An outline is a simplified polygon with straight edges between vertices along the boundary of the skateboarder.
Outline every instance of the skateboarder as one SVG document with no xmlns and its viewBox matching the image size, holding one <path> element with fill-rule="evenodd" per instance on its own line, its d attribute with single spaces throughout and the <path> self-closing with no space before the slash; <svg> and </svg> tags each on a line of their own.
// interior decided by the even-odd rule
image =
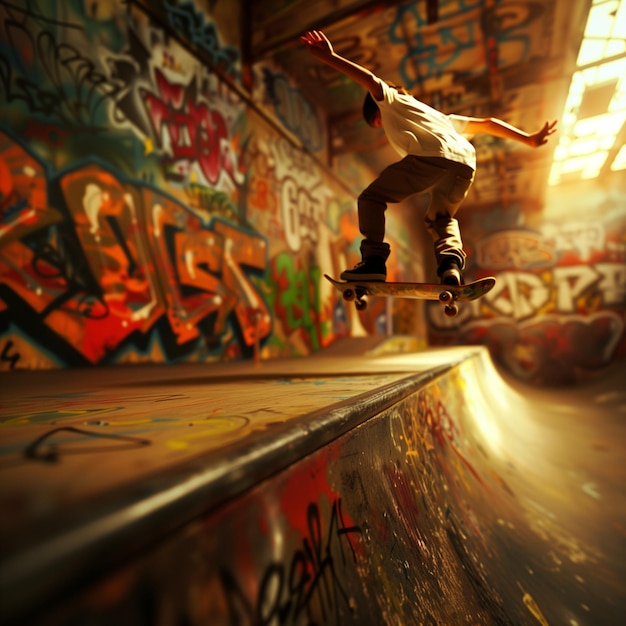
<svg viewBox="0 0 626 626">
<path fill-rule="evenodd" d="M 337 54 L 323 32 L 312 30 L 300 37 L 315 57 L 352 79 L 367 90 L 363 111 L 367 123 L 374 128 L 382 127 L 391 145 L 402 157 L 400 161 L 387 167 L 358 197 L 358 217 L 361 234 L 365 236 L 360 246 L 362 260 L 352 269 L 341 272 L 342 280 L 386 280 L 386 262 L 391 249 L 385 241 L 385 211 L 389 202 L 399 202 L 416 193 L 430 192 L 431 199 L 425 215 L 425 226 L 433 238 L 439 278 L 443 284 L 462 285 L 466 255 L 463 249 L 458 223 L 454 216 L 472 184 L 476 167 L 475 149 L 466 136 L 483 133 L 518 141 L 532 147 L 542 146 L 556 129 L 556 122 L 546 122 L 540 130 L 529 134 L 496 118 L 476 118 L 457 115 L 446 115 L 421 102 L 401 88 L 393 87 L 367 69 Z"/>
</svg>

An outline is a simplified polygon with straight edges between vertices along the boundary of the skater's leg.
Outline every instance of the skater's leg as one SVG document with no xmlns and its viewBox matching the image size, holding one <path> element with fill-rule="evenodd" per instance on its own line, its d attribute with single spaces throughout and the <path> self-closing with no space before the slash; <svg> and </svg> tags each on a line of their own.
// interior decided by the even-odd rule
<svg viewBox="0 0 626 626">
<path fill-rule="evenodd" d="M 464 270 L 466 255 L 464 251 L 459 226 L 455 216 L 461 204 L 467 195 L 473 181 L 473 171 L 467 166 L 448 161 L 448 168 L 445 176 L 440 179 L 432 190 L 432 201 L 425 215 L 425 224 L 434 241 L 434 251 L 440 277 L 451 267 L 460 271 Z"/>
</svg>

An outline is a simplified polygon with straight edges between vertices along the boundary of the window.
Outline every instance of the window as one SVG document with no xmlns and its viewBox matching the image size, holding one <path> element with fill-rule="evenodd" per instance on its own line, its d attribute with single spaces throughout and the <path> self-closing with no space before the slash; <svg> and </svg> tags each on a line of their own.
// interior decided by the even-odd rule
<svg viewBox="0 0 626 626">
<path fill-rule="evenodd" d="M 577 61 L 577 68 L 572 78 L 563 116 L 560 122 L 560 142 L 556 150 L 549 183 L 553 185 L 573 179 L 588 179 L 597 177 L 602 169 L 618 170 L 626 169 L 626 150 L 624 145 L 626 129 L 626 0 L 593 0 L 588 17 Z"/>
</svg>

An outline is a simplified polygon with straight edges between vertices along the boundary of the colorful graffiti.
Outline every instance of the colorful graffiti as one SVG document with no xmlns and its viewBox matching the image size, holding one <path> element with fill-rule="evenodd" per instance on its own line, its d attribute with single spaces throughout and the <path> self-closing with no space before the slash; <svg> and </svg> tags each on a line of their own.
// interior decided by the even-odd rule
<svg viewBox="0 0 626 626">
<path fill-rule="evenodd" d="M 283 74 L 271 71 L 268 67 L 263 67 L 263 79 L 265 86 L 265 90 L 274 108 L 279 119 L 286 129 L 295 134 L 310 151 L 319 152 L 322 148 L 324 136 L 320 120 L 312 109 L 310 104 L 304 97 L 301 91 L 291 86 L 288 77 Z"/>
<path fill-rule="evenodd" d="M 230 142 L 229 131 L 223 115 L 195 96 L 193 87 L 194 83 L 185 86 L 169 81 L 163 72 L 155 69 L 156 93 L 145 90 L 140 90 L 151 126 L 151 140 L 155 142 L 157 150 L 166 152 L 171 160 L 169 168 L 175 180 L 183 174 L 187 180 L 190 176 L 186 169 L 197 165 L 198 178 L 204 185 L 215 186 L 220 182 L 220 176 L 225 175 L 236 185 L 243 184 L 243 175 L 240 170 L 236 148 L 240 138 L 236 137 Z"/>
<path fill-rule="evenodd" d="M 475 271 L 485 274 L 493 274 L 497 280 L 496 287 L 482 299 L 464 307 L 457 322 L 446 319 L 436 307 L 429 307 L 429 321 L 434 341 L 445 341 L 446 330 L 461 333 L 463 342 L 488 344 L 498 363 L 517 376 L 538 383 L 572 383 L 582 371 L 604 367 L 624 351 L 625 337 L 624 306 L 626 302 L 626 242 L 623 238 L 623 219 L 610 217 L 590 222 L 545 223 L 540 231 L 522 230 L 506 230 L 481 239 L 475 247 Z"/>
<path fill-rule="evenodd" d="M 209 12 L 190 3 L 162 1 L 88 10 L 78 0 L 56 5 L 0 3 L 0 175 L 0 264 L 0 369 L 148 361 L 165 362 L 244 358 L 260 347 L 264 358 L 309 354 L 352 332 L 426 334 L 423 312 L 378 300 L 358 316 L 319 280 L 323 273 L 336 274 L 359 259 L 354 194 L 371 180 L 372 173 L 352 155 L 341 180 L 321 165 L 329 142 L 322 116 L 276 58 L 254 66 L 255 88 L 248 96 L 241 84 L 242 64 L 238 50 L 223 39 Z M 522 185 L 522 160 L 500 143 L 481 142 L 478 152 L 500 158 L 487 158 L 472 193 L 489 207 L 471 214 L 464 232 L 472 275 L 496 274 L 499 286 L 487 297 L 463 309 L 456 321 L 445 318 L 437 306 L 425 308 L 431 343 L 478 342 L 489 345 L 501 365 L 529 380 L 551 380 L 603 364 L 624 352 L 624 216 L 603 206 L 600 220 L 573 219 L 524 227 L 538 207 L 515 200 Z M 468 76 L 487 59 L 487 66 L 526 66 L 546 45 L 546 25 L 554 23 L 553 4 L 452 2 L 439 3 L 439 23 L 424 28 L 424 7 L 404 5 L 375 25 L 369 20 L 349 25 L 337 45 L 375 69 L 397 58 L 406 82 L 456 106 L 460 97 L 469 111 L 482 103 L 489 76 L 438 85 L 449 74 Z M 406 224 L 395 228 L 390 210 L 388 232 L 393 251 L 387 274 L 395 280 L 425 279 L 424 253 L 408 240 Z M 407 50 L 402 29 L 415 22 L 414 48 Z M 318 67 L 308 78 L 329 85 L 333 79 Z M 531 188 L 527 197 L 541 197 L 542 190 Z"/>
<path fill-rule="evenodd" d="M 305 507 L 307 527 L 302 533 L 301 545 L 295 548 L 289 562 L 273 561 L 268 563 L 261 577 L 256 598 L 250 602 L 236 575 L 228 567 L 223 568 L 220 576 L 228 610 L 227 624 L 247 623 L 271 624 L 276 623 L 298 623 L 304 616 L 318 611 L 325 617 L 326 623 L 340 623 L 339 615 L 350 610 L 350 598 L 344 588 L 342 572 L 348 558 L 356 565 L 356 551 L 353 543 L 363 531 L 359 526 L 351 524 L 344 519 L 341 498 L 332 501 L 329 519 L 323 519 L 318 502 L 311 502 Z"/>
<path fill-rule="evenodd" d="M 185 1 L 175 5 L 166 0 L 159 3 L 153 3 L 153 8 L 164 12 L 166 23 L 173 28 L 176 33 L 183 37 L 198 51 L 207 57 L 213 67 L 223 72 L 228 76 L 238 79 L 240 75 L 240 57 L 239 52 L 235 47 L 222 44 L 215 23 L 196 7 L 195 2 Z"/>
<path fill-rule="evenodd" d="M 119 7 L 87 14 L 78 1 L 56 6 L 18 6 L 0 0 L 0 95 L 5 116 L 0 124 L 1 221 L 0 348 L 3 369 L 247 357 L 261 344 L 269 356 L 307 354 L 350 330 L 332 323 L 333 302 L 322 302 L 319 287 L 320 265 L 335 260 L 342 213 L 326 211 L 345 195 L 314 160 L 286 137 L 292 132 L 312 151 L 322 150 L 322 129 L 315 111 L 285 75 L 260 67 L 259 74 L 267 76 L 260 99 L 271 103 L 286 135 L 269 128 L 227 80 L 239 81 L 240 61 L 236 49 L 222 43 L 216 25 L 190 3 L 156 3 L 148 9 Z M 172 27 L 187 43 L 184 47 L 168 35 Z"/>
<path fill-rule="evenodd" d="M 405 85 L 410 89 L 426 81 L 437 80 L 448 72 L 462 72 L 473 73 L 477 67 L 482 72 L 485 50 L 498 56 L 492 61 L 497 65 L 513 66 L 528 60 L 529 54 L 537 54 L 545 45 L 542 24 L 552 22 L 553 5 L 536 3 L 505 3 L 497 2 L 444 0 L 438 3 L 440 24 L 434 29 L 425 29 L 427 21 L 420 3 L 409 3 L 400 8 L 386 35 L 389 42 L 405 47 L 405 34 L 408 30 L 415 35 L 413 44 L 400 62 L 400 72 Z M 447 93 L 448 105 L 455 104 L 449 99 L 455 95 L 453 91 Z M 448 52 L 444 55 L 440 54 L 442 46 Z"/>
<path fill-rule="evenodd" d="M 5 326 L 17 326 L 23 338 L 49 330 L 75 352 L 77 361 L 68 364 L 112 362 L 132 344 L 144 350 L 158 337 L 162 358 L 174 359 L 198 349 L 198 343 L 208 352 L 227 349 L 229 334 L 237 330 L 240 350 L 250 349 L 260 331 L 262 338 L 269 334 L 271 315 L 254 279 L 263 275 L 267 262 L 267 242 L 261 237 L 216 218 L 205 224 L 187 208 L 156 189 L 128 180 L 99 164 L 86 165 L 48 179 L 42 167 L 34 168 L 34 160 L 6 135 L 0 136 L 0 158 L 11 178 L 4 203 L 1 260 Z M 249 312 L 252 308 L 260 312 L 260 322 L 251 326 Z M 29 173 L 30 194 L 24 195 L 24 172 Z M 58 208 L 51 211 L 47 202 Z"/>
</svg>

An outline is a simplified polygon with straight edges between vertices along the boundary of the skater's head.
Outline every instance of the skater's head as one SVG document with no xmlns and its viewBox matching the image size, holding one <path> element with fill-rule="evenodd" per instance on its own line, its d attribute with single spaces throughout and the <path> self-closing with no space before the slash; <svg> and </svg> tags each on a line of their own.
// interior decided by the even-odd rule
<svg viewBox="0 0 626 626">
<path fill-rule="evenodd" d="M 373 97 L 369 91 L 366 95 L 363 105 L 363 115 L 368 125 L 374 128 L 378 128 L 382 127 L 382 122 L 380 110 Z M 404 87 L 390 84 L 389 86 L 398 91 L 398 93 L 405 95 L 411 95 Z"/>
<path fill-rule="evenodd" d="M 381 116 L 379 108 L 372 95 L 368 92 L 363 103 L 363 115 L 368 125 L 374 128 L 381 128 Z"/>
</svg>

